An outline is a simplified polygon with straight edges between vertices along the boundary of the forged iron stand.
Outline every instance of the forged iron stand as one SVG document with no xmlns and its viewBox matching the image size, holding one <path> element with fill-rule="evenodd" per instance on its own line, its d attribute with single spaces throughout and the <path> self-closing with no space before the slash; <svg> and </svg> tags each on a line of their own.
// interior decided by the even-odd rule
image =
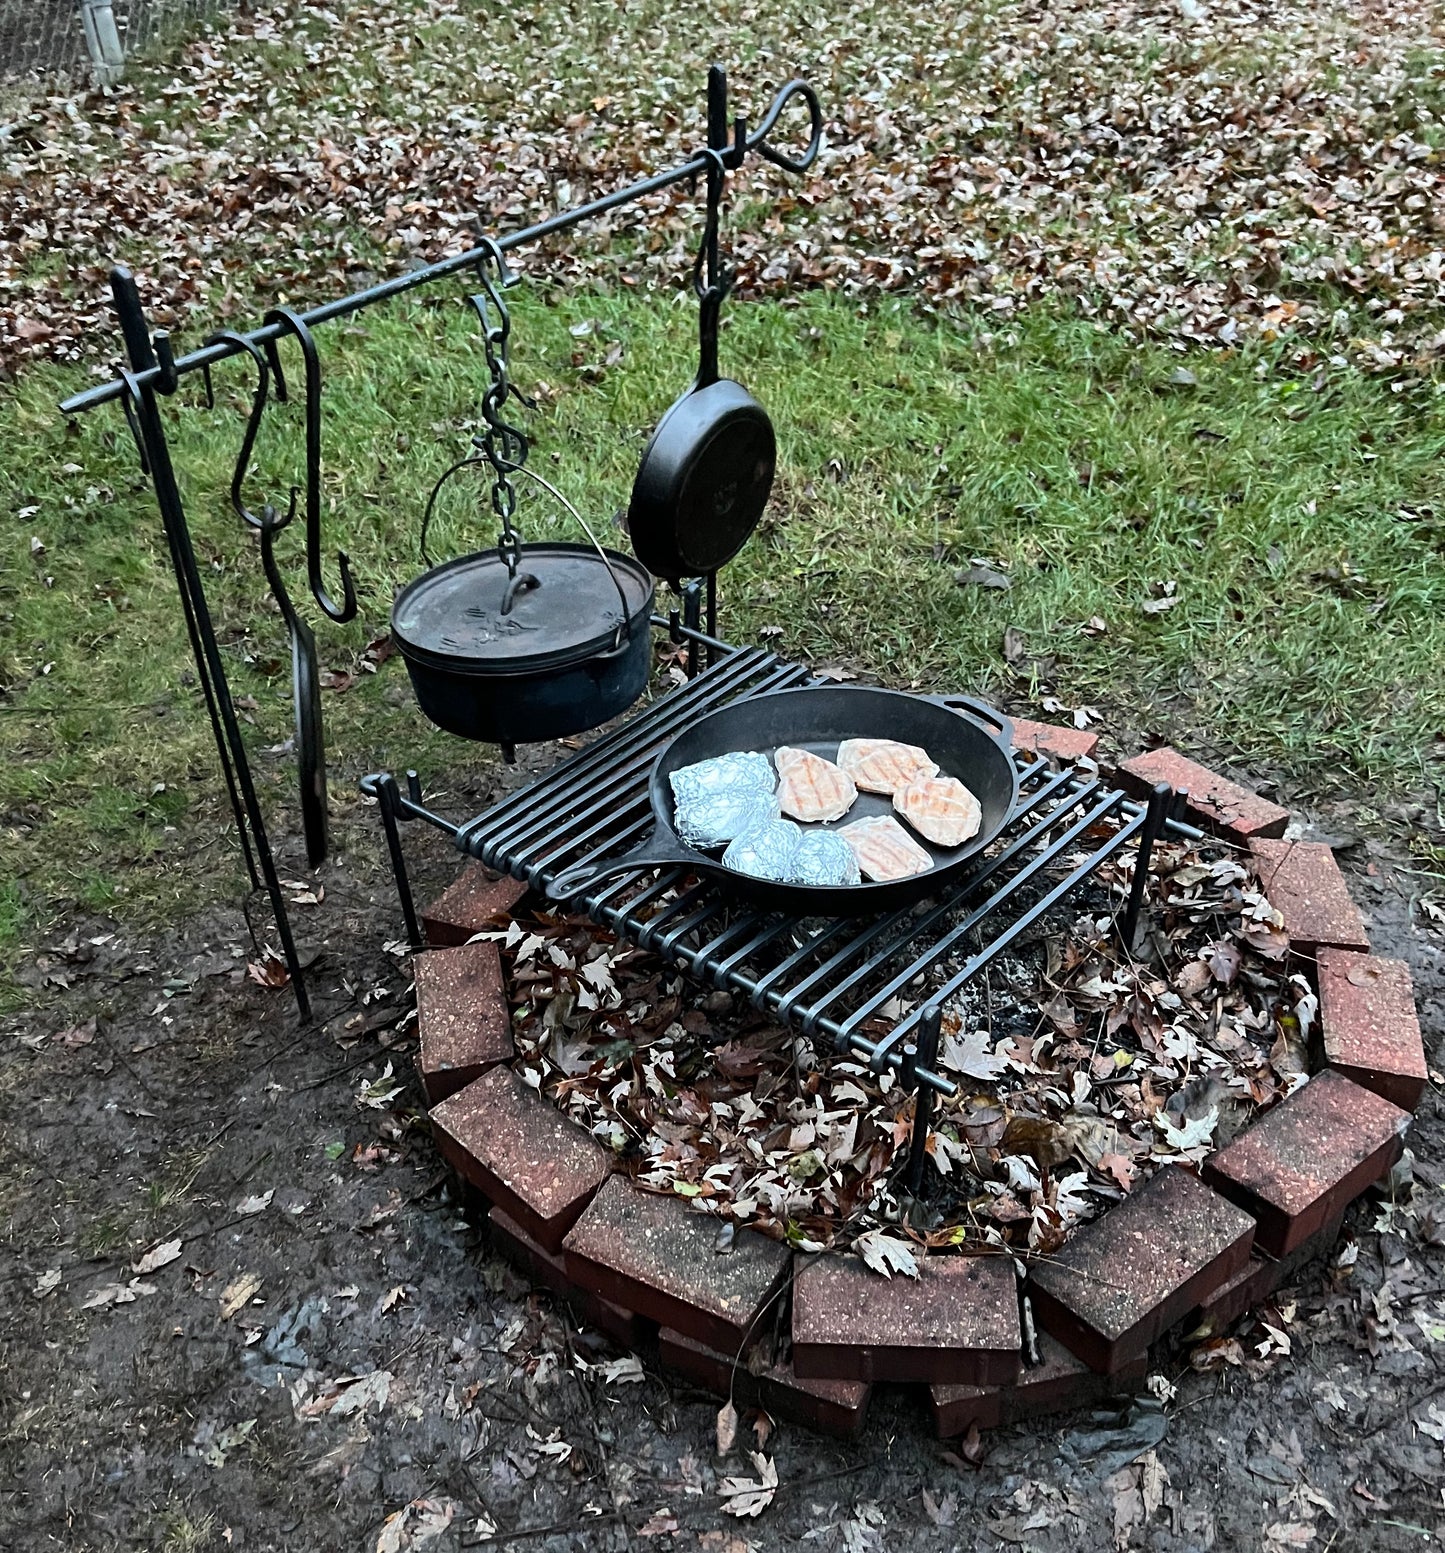
<svg viewBox="0 0 1445 1553">
<path fill-rule="evenodd" d="M 210 370 L 229 357 L 266 355 L 278 399 L 286 397 L 278 352 L 280 341 L 293 336 L 301 345 L 307 367 L 307 569 L 311 592 L 321 612 L 333 620 L 349 619 L 355 605 L 344 555 L 340 557 L 347 604 L 335 607 L 320 580 L 319 380 L 312 328 L 350 316 L 390 299 L 498 261 L 501 254 L 545 239 L 681 183 L 706 179 L 708 207 L 715 214 L 729 173 L 742 166 L 751 152 L 795 174 L 809 168 L 821 144 L 822 112 L 811 88 L 797 79 L 778 92 L 758 128 L 750 132 L 745 117 L 729 118 L 726 77 L 715 65 L 708 74 L 706 145 L 683 163 L 579 207 L 562 211 L 530 227 L 483 241 L 471 250 L 298 313 L 273 309 L 262 326 L 246 333 L 219 333 L 198 349 L 177 358 L 167 331 L 151 329 L 132 274 L 122 266 L 111 270 L 111 289 L 129 364 L 111 382 L 71 396 L 60 407 L 68 415 L 120 401 L 136 444 L 143 473 L 152 480 L 192 652 L 252 890 L 265 889 L 302 1021 L 310 1022 L 310 1005 L 276 865 L 172 459 L 161 401 L 174 400 L 182 378 L 200 371 L 207 405 L 213 405 Z M 686 605 L 689 625 L 708 629 L 689 641 L 689 668 L 698 668 L 698 652 L 716 632 L 716 578 L 704 578 L 693 590 Z M 810 141 L 799 157 L 781 152 L 768 139 L 786 108 L 797 97 L 807 105 Z M 252 524 L 271 536 L 288 520 L 267 507 Z M 233 487 L 233 501 L 239 513 L 241 472 L 255 431 L 251 426 Z M 260 379 L 252 421 L 264 407 L 266 382 Z M 715 281 L 716 251 L 707 254 L 709 284 Z M 312 861 L 325 850 L 324 825 Z"/>
</svg>

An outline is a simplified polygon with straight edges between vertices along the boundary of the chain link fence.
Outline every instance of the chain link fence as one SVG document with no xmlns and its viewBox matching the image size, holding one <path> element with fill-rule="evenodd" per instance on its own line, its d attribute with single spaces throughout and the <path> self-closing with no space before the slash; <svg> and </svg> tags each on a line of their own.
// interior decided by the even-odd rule
<svg viewBox="0 0 1445 1553">
<path fill-rule="evenodd" d="M 9 82 L 48 77 L 80 78 L 92 73 L 103 79 L 115 79 L 125 60 L 154 44 L 183 35 L 198 23 L 221 12 L 239 7 L 245 0 L 0 0 L 0 81 Z"/>
</svg>

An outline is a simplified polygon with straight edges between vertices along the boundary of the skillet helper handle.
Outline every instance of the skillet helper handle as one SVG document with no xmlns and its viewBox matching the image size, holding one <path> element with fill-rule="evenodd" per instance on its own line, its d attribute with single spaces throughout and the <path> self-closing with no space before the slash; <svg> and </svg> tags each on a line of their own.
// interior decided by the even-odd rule
<svg viewBox="0 0 1445 1553">
<path fill-rule="evenodd" d="M 575 898 L 596 882 L 624 873 L 679 864 L 697 865 L 698 855 L 672 836 L 654 832 L 635 848 L 617 857 L 600 862 L 579 864 L 565 870 L 554 877 L 544 890 L 547 898 L 554 901 L 566 901 Z"/>
<path fill-rule="evenodd" d="M 963 713 L 982 723 L 993 732 L 1003 745 L 1012 748 L 1014 744 L 1012 721 L 1004 714 L 980 699 L 962 694 L 929 697 L 936 703 L 951 711 Z"/>
</svg>

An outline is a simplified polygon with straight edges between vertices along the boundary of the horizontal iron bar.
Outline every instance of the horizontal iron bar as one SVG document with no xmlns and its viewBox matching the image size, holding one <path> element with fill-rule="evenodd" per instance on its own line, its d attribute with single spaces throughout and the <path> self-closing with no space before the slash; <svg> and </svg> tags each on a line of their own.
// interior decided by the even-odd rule
<svg viewBox="0 0 1445 1553">
<path fill-rule="evenodd" d="M 542 240 L 629 203 L 663 191 L 676 184 L 705 174 L 712 161 L 712 153 L 700 152 L 678 167 L 652 175 L 573 210 L 561 212 L 536 224 L 485 242 L 467 251 L 321 305 L 300 315 L 304 325 L 313 326 L 350 315 L 373 305 L 475 267 L 492 256 L 494 247 L 505 252 Z M 246 349 L 236 341 L 224 341 L 202 347 L 175 360 L 173 369 L 177 377 L 214 365 Z M 127 390 L 119 379 L 78 393 L 64 400 L 59 408 L 66 414 L 81 413 L 121 398 Z M 248 332 L 242 337 L 257 347 L 282 338 L 289 326 L 275 322 Z M 159 387 L 170 375 L 158 365 L 135 374 L 139 385 Z"/>
</svg>

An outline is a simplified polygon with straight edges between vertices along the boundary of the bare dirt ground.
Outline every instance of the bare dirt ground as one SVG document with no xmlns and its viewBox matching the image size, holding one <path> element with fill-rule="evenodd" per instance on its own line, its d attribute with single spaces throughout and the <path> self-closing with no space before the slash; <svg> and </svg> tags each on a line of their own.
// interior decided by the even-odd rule
<svg viewBox="0 0 1445 1553">
<path fill-rule="evenodd" d="M 647 1354 L 641 1380 L 604 1368 L 613 1352 L 490 1254 L 485 1231 L 464 1217 L 427 1135 L 413 1069 L 407 964 L 383 946 L 400 931 L 379 843 L 356 816 L 341 835 L 347 850 L 323 870 L 324 901 L 297 911 L 311 947 L 318 1024 L 299 1029 L 290 995 L 247 977 L 252 951 L 241 911 L 231 909 L 143 939 L 79 917 L 26 968 L 36 1003 L 0 1030 L 0 1547 L 7 1549 L 455 1549 L 483 1544 L 573 1548 L 1061 1549 L 1424 1548 L 1445 1532 L 1445 1329 L 1438 1314 L 1445 1287 L 1445 1128 L 1438 1091 L 1427 1095 L 1413 1134 L 1413 1181 L 1355 1207 L 1333 1255 L 1302 1270 L 1271 1317 L 1289 1348 L 1246 1324 L 1245 1356 L 1259 1362 L 1196 1374 L 1185 1350 L 1159 1358 L 1163 1408 L 1062 1417 L 985 1436 L 976 1451 L 933 1441 L 918 1393 L 881 1391 L 861 1442 L 841 1445 L 783 1425 L 765 1442 L 782 1486 L 757 1521 L 722 1514 L 721 1477 L 751 1472 L 752 1429 L 725 1464 L 714 1453 L 715 1402 L 671 1381 Z M 1445 958 L 1439 929 L 1415 919 L 1411 875 L 1386 846 L 1360 841 L 1341 851 L 1379 950 L 1411 961 L 1433 1067 L 1445 1066 Z M 412 833 L 420 897 L 455 873 L 455 856 Z M 1321 829 L 1348 840 L 1350 813 L 1319 815 Z"/>
</svg>

